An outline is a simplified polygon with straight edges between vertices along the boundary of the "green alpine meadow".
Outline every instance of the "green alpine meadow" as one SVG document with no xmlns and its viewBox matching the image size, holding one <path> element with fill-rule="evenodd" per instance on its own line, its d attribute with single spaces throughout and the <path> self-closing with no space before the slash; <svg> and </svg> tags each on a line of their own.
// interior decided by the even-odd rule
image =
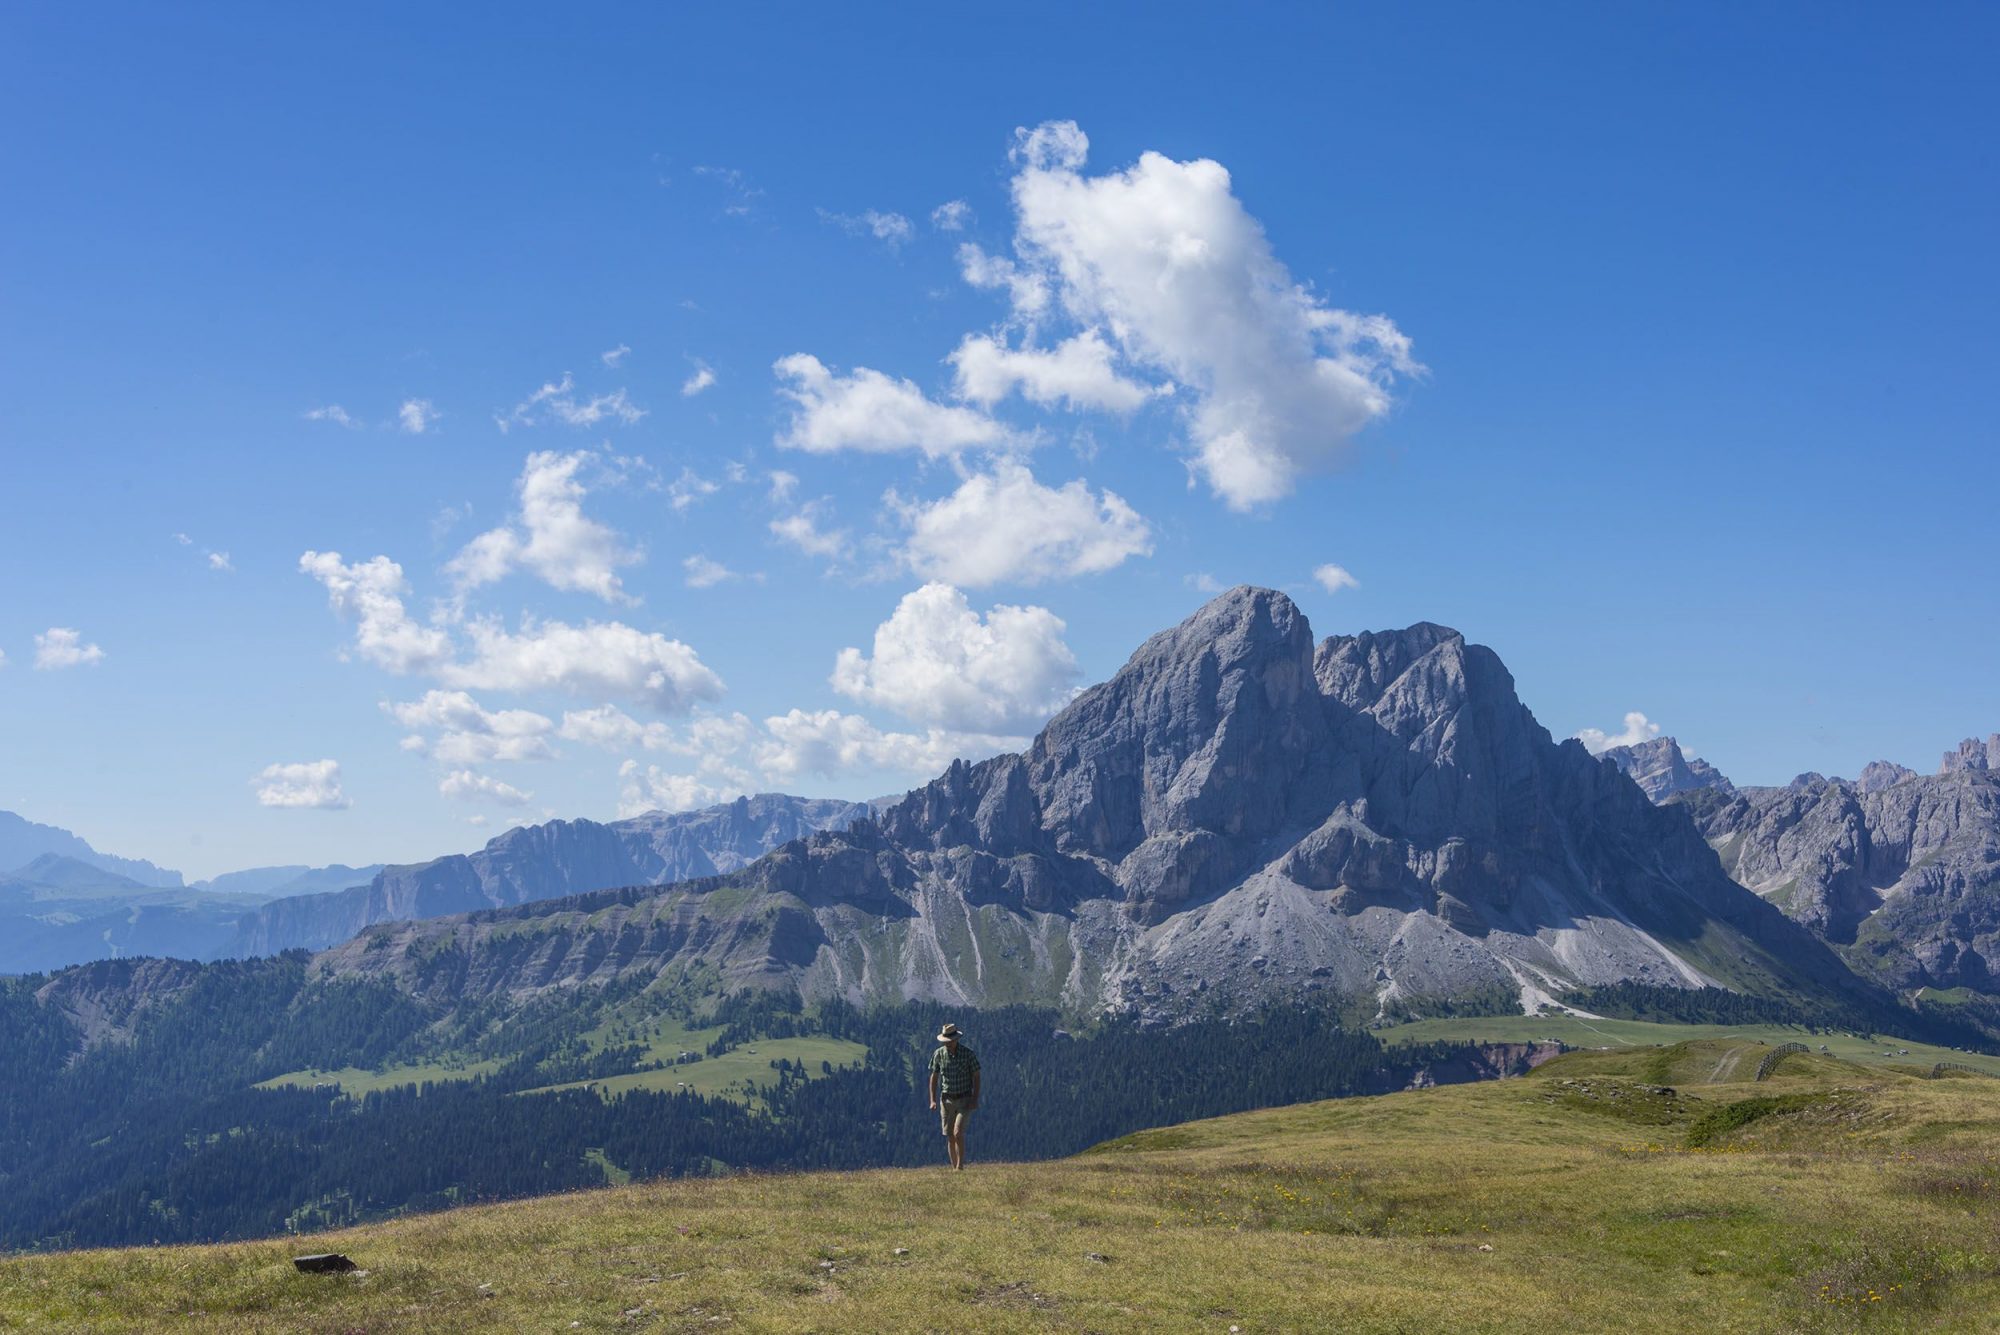
<svg viewBox="0 0 2000 1335">
<path fill-rule="evenodd" d="M 348 1274 L 298 1274 L 291 1239 L 18 1257 L 0 1263 L 0 1318 L 9 1328 L 94 1331 L 245 1330 L 938 1330 L 940 1302 L 976 1328 L 1001 1331 L 1452 1330 L 1978 1331 L 1990 1328 L 2000 1274 L 2000 1078 L 1859 1064 L 1742 1037 L 1563 1055 L 1516 1079 L 1293 1105 L 1134 1133 L 1057 1161 L 706 1178 L 603 1187 L 501 1205 L 476 1206 L 312 1237 L 311 1249 L 348 1254 L 359 1268 Z"/>
</svg>

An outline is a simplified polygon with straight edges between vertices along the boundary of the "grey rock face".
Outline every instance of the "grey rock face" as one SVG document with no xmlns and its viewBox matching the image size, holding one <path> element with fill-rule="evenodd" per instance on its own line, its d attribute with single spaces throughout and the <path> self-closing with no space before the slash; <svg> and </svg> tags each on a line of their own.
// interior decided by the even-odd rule
<svg viewBox="0 0 2000 1335">
<path fill-rule="evenodd" d="M 1933 776 L 1905 775 L 1882 787 L 1822 779 L 1781 789 L 1744 789 L 1732 800 L 1695 810 L 1702 827 L 1733 876 L 1837 947 L 1856 970 L 1892 986 L 2000 988 L 2000 773 L 1968 765 Z"/>
<path fill-rule="evenodd" d="M 243 918 L 227 953 L 240 957 L 270 954 L 296 947 L 323 950 L 378 922 L 435 917 L 567 896 L 617 886 L 661 884 L 734 870 L 773 848 L 818 830 L 844 825 L 871 812 L 867 803 L 761 794 L 692 813 L 654 812 L 609 824 L 579 820 L 518 827 L 496 837 L 475 853 L 443 857 L 426 863 L 383 868 L 362 885 L 339 891 L 277 899 Z"/>
<path fill-rule="evenodd" d="M 1983 744 L 1974 737 L 1964 740 L 1955 751 L 1944 754 L 1939 773 L 1966 771 L 1986 772 L 2000 771 L 2000 733 L 1994 733 Z"/>
<path fill-rule="evenodd" d="M 1735 788 L 1725 776 L 1706 761 L 1686 756 L 1673 737 L 1657 737 L 1634 745 L 1611 748 L 1603 753 L 1604 758 L 1610 759 L 1657 804 L 1676 794 L 1701 789 L 1711 789 L 1732 794 Z"/>
<path fill-rule="evenodd" d="M 1241 587 L 1143 645 L 1115 678 L 1080 695 L 1023 753 L 952 768 L 873 819 L 788 844 L 733 874 L 658 890 L 628 889 L 458 919 L 374 929 L 322 959 L 324 969 L 388 972 L 414 987 L 513 993 L 695 966 L 730 983 L 784 984 L 859 1001 L 912 997 L 976 1004 L 1030 1001 L 1162 1015 L 1318 992 L 1367 999 L 1384 1011 L 1446 997 L 1499 994 L 1529 1007 L 1568 986 L 1625 980 L 1827 991 L 1855 984 L 1824 945 L 1727 877 L 1685 809 L 1656 807 L 1620 771 L 1572 742 L 1557 744 L 1522 705 L 1499 658 L 1440 625 L 1314 642 L 1303 615 L 1282 593 Z"/>
<path fill-rule="evenodd" d="M 1885 760 L 1878 760 L 1869 763 L 1862 771 L 1854 786 L 1862 793 L 1878 792 L 1894 786 L 1904 780 L 1916 777 L 1914 770 Z"/>
</svg>

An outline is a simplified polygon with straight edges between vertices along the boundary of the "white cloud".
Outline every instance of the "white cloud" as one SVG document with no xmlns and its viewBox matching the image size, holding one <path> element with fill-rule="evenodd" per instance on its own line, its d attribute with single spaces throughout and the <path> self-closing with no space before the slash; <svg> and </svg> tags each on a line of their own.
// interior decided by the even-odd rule
<svg viewBox="0 0 2000 1335">
<path fill-rule="evenodd" d="M 930 221 L 937 230 L 955 232 L 962 231 L 973 218 L 973 210 L 967 202 L 961 199 L 954 199 L 938 206 L 930 213 Z"/>
<path fill-rule="evenodd" d="M 484 800 L 507 806 L 522 806 L 531 801 L 533 794 L 496 779 L 467 770 L 461 769 L 452 772 L 439 782 L 439 793 L 448 799 L 463 801 Z"/>
<path fill-rule="evenodd" d="M 893 613 L 875 632 L 872 659 L 855 647 L 841 649 L 830 682 L 838 692 L 860 702 L 882 705 L 918 723 L 970 733 L 1009 734 L 1034 728 L 1072 697 L 1079 665 L 1061 637 L 1065 624 L 1045 608 L 998 605 L 982 618 L 954 586 L 932 582 L 904 596 Z"/>
<path fill-rule="evenodd" d="M 583 399 L 577 398 L 573 376 L 566 371 L 559 381 L 546 383 L 505 415 L 495 414 L 495 422 L 504 433 L 514 426 L 533 426 L 552 421 L 575 427 L 590 427 L 610 420 L 632 426 L 647 413 L 629 402 L 625 388 Z"/>
<path fill-rule="evenodd" d="M 588 492 L 576 474 L 594 456 L 582 451 L 566 454 L 543 450 L 529 455 L 517 484 L 520 506 L 515 523 L 488 531 L 471 540 L 445 568 L 462 590 L 497 581 L 515 569 L 526 569 L 559 590 L 590 592 L 610 602 L 633 602 L 625 593 L 616 568 L 639 561 L 640 553 L 625 546 L 618 532 L 584 515 L 581 502 Z"/>
<path fill-rule="evenodd" d="M 739 573 L 703 555 L 691 555 L 683 560 L 686 586 L 692 588 L 705 588 L 742 578 Z"/>
<path fill-rule="evenodd" d="M 822 221 L 838 227 L 852 235 L 870 234 L 893 251 L 914 238 L 914 227 L 909 219 L 899 213 L 868 210 L 859 215 L 848 215 L 831 212 L 822 208 L 817 211 Z"/>
<path fill-rule="evenodd" d="M 820 523 L 827 503 L 822 499 L 805 503 L 794 513 L 770 522 L 769 529 L 774 536 L 804 553 L 832 561 L 844 560 L 849 553 L 851 536 L 849 530 L 823 528 Z"/>
<path fill-rule="evenodd" d="M 965 407 L 932 402 L 912 381 L 892 378 L 869 368 L 857 368 L 848 376 L 838 376 L 811 355 L 800 353 L 781 358 L 773 368 L 783 382 L 779 389 L 796 407 L 787 429 L 778 439 L 779 445 L 822 454 L 848 449 L 876 452 L 915 449 L 930 457 L 950 455 L 966 448 L 1004 444 L 1011 438 L 1003 426 L 986 415 Z"/>
<path fill-rule="evenodd" d="M 768 497 L 773 504 L 788 503 L 796 491 L 800 480 L 795 474 L 782 470 L 773 470 L 768 475 L 769 486 Z"/>
<path fill-rule="evenodd" d="M 448 635 L 440 628 L 419 626 L 408 614 L 401 597 L 408 591 L 401 566 L 384 556 L 351 565 L 344 564 L 339 553 L 307 551 L 300 559 L 299 568 L 326 586 L 331 607 L 338 615 L 356 620 L 356 649 L 363 658 L 394 673 L 433 669 L 448 660 L 453 650 Z"/>
<path fill-rule="evenodd" d="M 1074 172 L 1081 168 L 1088 154 L 1088 138 L 1074 121 L 1048 121 L 1032 130 L 1017 126 L 1009 154 L 1010 160 L 1028 170 L 1061 171 Z"/>
<path fill-rule="evenodd" d="M 616 369 L 622 366 L 632 350 L 629 346 L 622 343 L 616 347 L 600 354 L 600 360 L 607 368 Z"/>
<path fill-rule="evenodd" d="M 676 512 L 684 512 L 694 504 L 720 490 L 720 484 L 707 480 L 694 473 L 692 469 L 684 467 L 680 475 L 668 488 L 669 503 Z"/>
<path fill-rule="evenodd" d="M 185 546 L 189 546 L 193 544 L 193 539 L 187 534 L 183 532 L 176 532 L 173 536 L 174 540 L 180 545 Z"/>
<path fill-rule="evenodd" d="M 592 708 L 564 713 L 558 735 L 565 739 L 609 750 L 622 750 L 638 746 L 648 750 L 667 749 L 673 745 L 673 732 L 667 725 L 659 722 L 641 723 L 613 705 L 600 705 Z"/>
<path fill-rule="evenodd" d="M 250 782 L 256 787 L 256 800 L 264 807 L 308 809 L 340 809 L 352 806 L 340 786 L 340 765 L 331 758 L 312 762 L 279 763 L 268 766 Z"/>
<path fill-rule="evenodd" d="M 1586 728 L 1574 735 L 1592 755 L 1598 755 L 1615 747 L 1636 745 L 1658 736 L 1661 730 L 1660 725 L 1651 722 L 1643 712 L 1633 711 L 1623 715 L 1624 731 L 1614 735 L 1595 728 Z"/>
<path fill-rule="evenodd" d="M 1024 267 L 1005 257 L 990 255 L 974 243 L 963 243 L 957 253 L 962 277 L 969 285 L 984 289 L 1006 289 L 1015 317 L 1031 327 L 1046 310 L 1052 299 L 1050 282 L 1039 270 Z"/>
<path fill-rule="evenodd" d="M 745 789 L 717 787 L 693 775 L 668 773 L 656 765 L 649 765 L 642 771 L 635 761 L 626 761 L 619 772 L 622 781 L 618 811 L 620 819 L 627 819 L 656 810 L 675 812 L 694 810 L 719 804 L 744 794 Z"/>
<path fill-rule="evenodd" d="M 1328 563 L 1319 566 L 1313 571 L 1312 578 L 1326 593 L 1333 594 L 1346 589 L 1359 588 L 1359 582 L 1348 570 L 1336 564 Z"/>
<path fill-rule="evenodd" d="M 1183 582 L 1191 589 L 1206 594 L 1215 594 L 1224 591 L 1227 586 L 1207 572 L 1198 572 L 1184 576 Z"/>
<path fill-rule="evenodd" d="M 400 703 L 383 702 L 382 708 L 404 727 L 441 734 L 428 744 L 421 737 L 404 739 L 405 749 L 427 749 L 434 758 L 448 765 L 473 765 L 499 761 L 520 761 L 550 758 L 555 754 L 546 737 L 556 727 L 548 717 L 525 709 L 487 711 L 466 692 L 433 690 L 417 701 Z"/>
<path fill-rule="evenodd" d="M 640 704 L 662 714 L 684 713 L 697 701 L 718 698 L 724 689 L 722 681 L 687 644 L 616 622 L 590 622 L 578 627 L 557 621 L 525 622 L 519 634 L 509 633 L 494 619 L 474 620 L 467 629 L 475 651 L 470 661 L 446 664 L 438 673 L 447 685 L 470 689 L 511 691 L 558 690 Z"/>
<path fill-rule="evenodd" d="M 683 397 L 694 397 L 716 384 L 717 377 L 711 367 L 705 362 L 696 360 L 696 369 L 683 383 L 680 391 Z"/>
<path fill-rule="evenodd" d="M 410 434 L 422 434 L 429 430 L 442 415 L 428 399 L 413 399 L 404 400 L 398 410 L 398 425 L 401 430 Z"/>
<path fill-rule="evenodd" d="M 211 551 L 206 553 L 207 564 L 212 571 L 225 572 L 231 572 L 234 568 L 228 552 Z"/>
<path fill-rule="evenodd" d="M 302 415 L 307 421 L 328 422 L 350 429 L 360 429 L 362 424 L 351 416 L 339 404 L 329 404 L 306 410 Z"/>
<path fill-rule="evenodd" d="M 82 641 L 81 633 L 74 628 L 52 627 L 35 637 L 36 652 L 34 666 L 40 670 L 55 670 L 98 664 L 105 656 L 104 651 L 94 643 L 87 644 Z"/>
<path fill-rule="evenodd" d="M 1063 309 L 1082 326 L 1105 328 L 1131 363 L 1171 377 L 1195 390 L 1187 416 L 1198 470 L 1228 504 L 1241 510 L 1286 494 L 1299 476 L 1340 463 L 1350 436 L 1389 409 L 1393 377 L 1419 373 L 1407 339 L 1386 317 L 1359 315 L 1331 307 L 1295 280 L 1273 253 L 1263 229 L 1234 195 L 1228 170 L 1208 159 L 1180 162 L 1149 152 L 1128 170 L 1088 178 L 1081 171 L 1089 142 L 1073 122 L 1053 122 L 1015 133 L 1013 193 L 1021 268 L 1038 274 L 1057 291 Z M 968 279 L 983 286 L 1024 287 L 1020 273 L 1001 260 L 965 265 Z M 1032 298 L 1015 309 L 1024 320 L 1036 314 Z"/>
<path fill-rule="evenodd" d="M 1108 491 L 1095 496 L 1081 479 L 1057 488 L 1042 485 L 1019 462 L 1001 461 L 988 473 L 971 475 L 952 495 L 929 505 L 908 504 L 898 507 L 911 532 L 900 556 L 919 575 L 957 585 L 979 587 L 1002 582 L 1036 583 L 1107 571 L 1130 557 L 1150 554 L 1153 545 L 1149 526 L 1123 499 Z"/>
<path fill-rule="evenodd" d="M 1119 375 L 1113 366 L 1114 350 L 1094 328 L 1071 337 L 1050 350 L 1025 347 L 1013 350 L 989 335 L 968 335 L 949 358 L 956 375 L 956 393 L 988 407 L 1017 388 L 1030 400 L 1046 407 L 1060 402 L 1072 410 L 1092 408 L 1124 413 L 1140 407 L 1154 391 Z"/>
<path fill-rule="evenodd" d="M 0 650 L 0 668 L 5 668 L 7 661 L 7 657 L 4 650 Z"/>
<path fill-rule="evenodd" d="M 979 759 L 1006 751 L 1023 749 L 1027 740 L 1019 737 L 976 735 L 932 727 L 923 733 L 884 732 L 864 718 L 831 710 L 809 712 L 793 708 L 787 714 L 766 719 L 767 738 L 755 746 L 755 761 L 768 780 L 782 786 L 809 775 L 833 779 L 859 771 L 886 770 L 909 774 L 933 775 L 957 758 Z"/>
</svg>

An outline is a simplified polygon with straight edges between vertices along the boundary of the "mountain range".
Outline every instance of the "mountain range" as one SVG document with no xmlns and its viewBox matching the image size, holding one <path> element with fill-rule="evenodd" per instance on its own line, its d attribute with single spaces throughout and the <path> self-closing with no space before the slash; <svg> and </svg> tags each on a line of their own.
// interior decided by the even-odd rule
<svg viewBox="0 0 2000 1335">
<path fill-rule="evenodd" d="M 174 872 L 172 888 L 154 888 L 63 854 L 46 853 L 0 881 L 0 974 L 45 971 L 98 959 L 156 955 L 196 960 L 240 958 L 335 945 L 373 923 L 398 918 L 425 918 L 639 883 L 662 883 L 733 870 L 789 840 L 852 821 L 874 809 L 870 803 L 761 794 L 693 812 L 655 812 L 607 824 L 578 819 L 510 829 L 475 851 L 402 866 L 271 866 L 229 873 L 183 887 Z M 35 826 L 81 844 L 67 831 Z"/>
<path fill-rule="evenodd" d="M 1901 991 L 1968 989 L 1976 993 L 2000 992 L 2000 733 L 1985 740 L 1969 739 L 1945 754 L 1936 772 L 1925 776 L 1885 760 L 1869 764 L 1855 781 L 1805 773 L 1783 787 L 1737 787 L 1701 761 L 1685 761 L 1677 742 L 1666 737 L 1606 754 L 1656 798 L 1689 811 L 1729 874 L 1829 944 L 1857 974 Z M 1697 781 L 1647 784 L 1648 776 L 1698 772 Z"/>
<path fill-rule="evenodd" d="M 372 924 L 399 919 L 419 919 L 527 903 L 611 887 L 674 882 L 736 870 L 780 845 L 820 830 L 843 827 L 873 810 L 870 803 L 761 794 L 693 812 L 654 812 L 607 824 L 578 819 L 512 828 L 473 853 L 450 855 L 423 863 L 379 868 L 363 883 L 343 889 L 276 899 L 242 918 L 225 953 L 240 958 L 295 948 L 322 949 L 346 940 Z"/>
<path fill-rule="evenodd" d="M 532 996 L 564 985 L 675 975 L 860 1002 L 929 999 L 982 1006 L 1033 1001 L 1083 1015 L 1106 1010 L 1163 1018 L 1311 994 L 1349 999 L 1374 1018 L 1475 1001 L 1530 1010 L 1573 988 L 1629 982 L 1826 998 L 1862 988 L 1824 942 L 1728 878 L 1687 809 L 1656 805 L 1617 769 L 1537 725 L 1496 654 L 1439 625 L 1314 641 L 1304 614 L 1281 592 L 1238 587 L 1144 644 L 1114 678 L 1081 694 L 1020 754 L 963 763 L 876 815 L 793 842 L 735 872 L 663 887 L 650 884 L 456 917 L 380 924 L 319 957 L 319 974 L 376 977 L 431 1000 Z"/>
<path fill-rule="evenodd" d="M 1236 588 L 1143 645 L 1112 679 L 1080 694 L 1022 753 L 953 767 L 901 799 L 862 803 L 765 794 L 701 811 L 516 827 L 476 851 L 405 866 L 325 870 L 366 881 L 252 904 L 233 896 L 227 936 L 185 953 L 205 958 L 321 949 L 315 976 L 378 978 L 429 1002 L 531 997 L 567 985 L 679 976 L 724 989 L 751 984 L 858 1003 L 928 999 L 981 1006 L 1023 1002 L 1166 1019 L 1290 997 L 1335 998 L 1373 1020 L 1469 1006 L 1535 1011 L 1578 989 L 1621 984 L 1726 988 L 1773 998 L 1854 998 L 1873 987 L 1989 990 L 2000 844 L 2000 738 L 1963 744 L 1932 777 L 1880 762 L 1853 782 L 1806 774 L 1784 788 L 1741 788 L 1667 736 L 1595 757 L 1539 726 L 1495 653 L 1438 624 L 1315 640 L 1302 612 L 1280 592 Z M 288 867 L 243 884 L 304 886 Z"/>
<path fill-rule="evenodd" d="M 10 811 L 0 811 L 0 871 L 22 868 L 35 859 L 48 854 L 60 855 L 103 870 L 142 886 L 161 888 L 182 886 L 181 872 L 161 868 L 148 861 L 99 853 L 86 841 L 68 830 L 31 821 Z"/>
</svg>

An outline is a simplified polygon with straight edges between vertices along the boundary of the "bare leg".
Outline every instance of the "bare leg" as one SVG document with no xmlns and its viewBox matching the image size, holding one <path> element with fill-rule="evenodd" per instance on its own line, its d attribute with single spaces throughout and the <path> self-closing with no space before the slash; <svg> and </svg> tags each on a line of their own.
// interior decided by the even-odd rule
<svg viewBox="0 0 2000 1335">
<path fill-rule="evenodd" d="M 962 1170 L 965 1150 L 963 1126 L 962 1122 L 950 1138 L 950 1156 L 954 1169 Z"/>
</svg>

